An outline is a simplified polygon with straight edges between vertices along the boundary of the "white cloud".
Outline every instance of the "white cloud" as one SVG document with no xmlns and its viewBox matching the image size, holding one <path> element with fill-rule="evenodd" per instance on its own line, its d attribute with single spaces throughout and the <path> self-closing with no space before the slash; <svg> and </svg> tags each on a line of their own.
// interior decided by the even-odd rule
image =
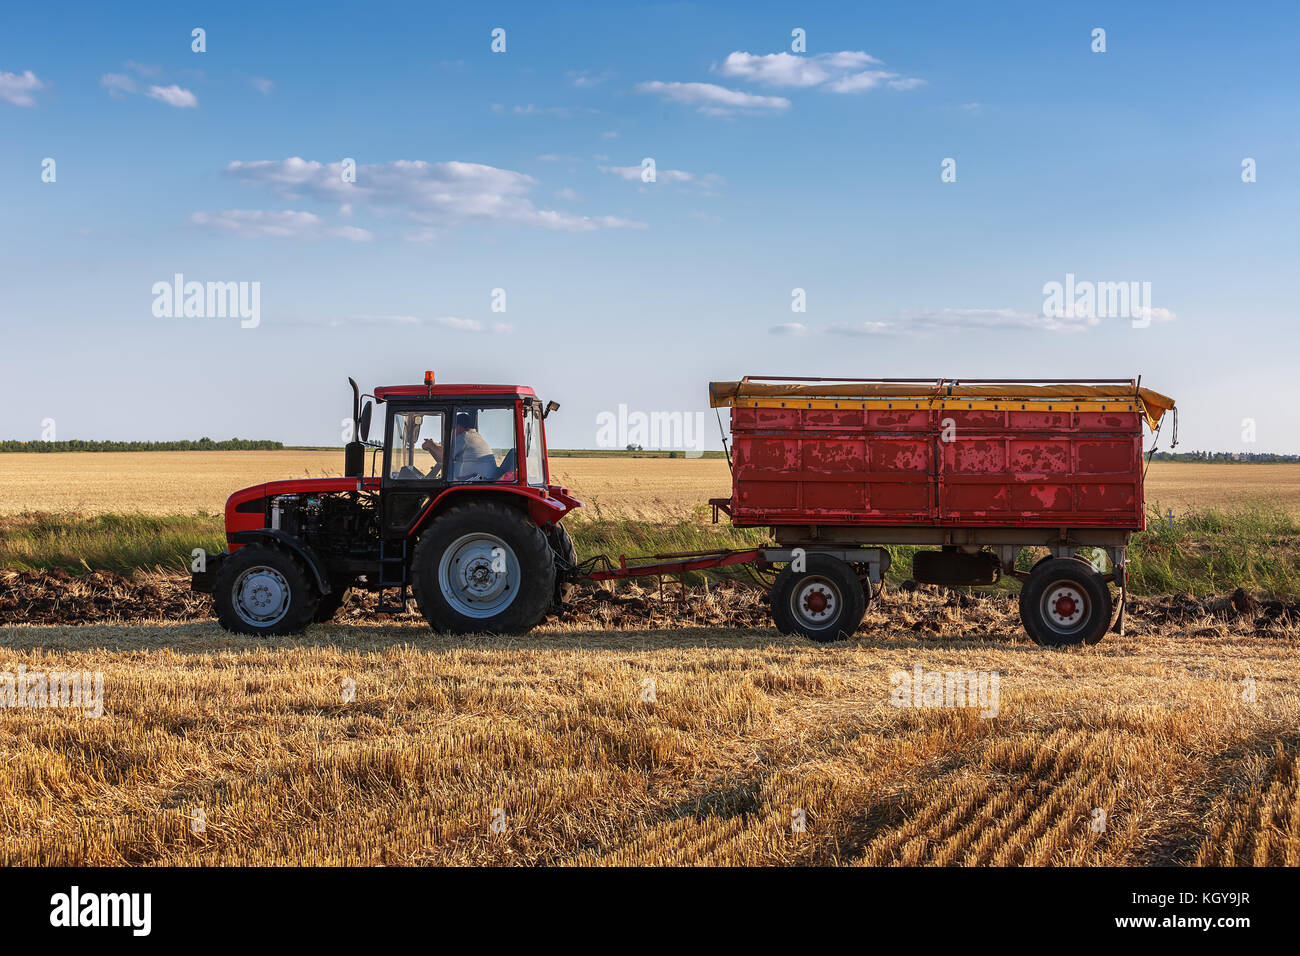
<svg viewBox="0 0 1300 956">
<path fill-rule="evenodd" d="M 138 88 L 134 79 L 126 74 L 108 73 L 102 76 L 100 82 L 109 91 L 110 95 L 119 98 L 125 94 L 137 92 Z"/>
<path fill-rule="evenodd" d="M 173 84 L 168 86 L 150 85 L 143 93 L 148 97 L 178 108 L 195 108 L 199 105 L 196 95 L 188 89 Z M 112 97 L 120 99 L 126 95 L 140 92 L 136 79 L 126 73 L 105 73 L 99 81 Z M 138 73 L 147 74 L 157 72 L 156 68 L 145 67 L 128 60 L 127 67 Z"/>
<path fill-rule="evenodd" d="M 1080 331 L 1088 325 L 1095 325 L 1097 320 L 1055 319 L 1039 313 L 1029 313 L 1011 309 L 959 308 L 947 308 L 935 313 L 926 313 L 909 317 L 909 324 L 920 327 L 924 330 L 933 329 L 942 331 L 966 329 L 990 329 L 1007 328 L 1050 331 Z"/>
<path fill-rule="evenodd" d="M 595 87 L 606 80 L 606 76 L 592 76 L 587 70 L 571 70 L 566 72 L 566 76 L 570 78 L 573 86 L 580 88 Z"/>
<path fill-rule="evenodd" d="M 881 61 L 862 51 L 844 51 L 806 56 L 783 53 L 759 55 L 739 51 L 731 53 L 715 70 L 722 75 L 739 78 L 773 87 L 808 88 L 818 87 L 839 93 L 859 92 L 875 88 L 883 84 L 897 90 L 907 90 L 923 85 L 924 81 L 882 69 Z"/>
<path fill-rule="evenodd" d="M 869 336 L 893 331 L 892 323 L 873 321 L 867 321 L 854 324 L 837 323 L 830 326 L 829 331 L 834 334 L 850 336 Z"/>
<path fill-rule="evenodd" d="M 481 164 L 458 162 L 397 161 L 357 167 L 355 183 L 343 182 L 341 162 L 324 163 L 293 157 L 284 160 L 236 161 L 226 166 L 226 174 L 244 182 L 265 187 L 285 200 L 311 199 L 332 204 L 350 203 L 379 214 L 397 213 L 430 230 L 474 222 L 500 222 L 559 230 L 586 231 L 601 228 L 642 228 L 646 224 L 609 216 L 590 217 L 536 208 L 528 196 L 537 181 L 526 174 Z M 427 233 L 415 241 L 429 241 Z"/>
<path fill-rule="evenodd" d="M 475 333 L 490 332 L 494 334 L 503 334 L 514 330 L 514 326 L 509 323 L 497 322 L 489 324 L 475 319 L 466 319 L 452 316 L 434 317 L 432 323 L 451 329 Z"/>
<path fill-rule="evenodd" d="M 641 182 L 643 167 L 639 165 L 634 166 L 598 166 L 599 171 L 610 173 L 628 181 Z M 677 182 L 694 182 L 697 177 L 693 174 L 685 171 L 672 169 L 656 169 L 656 182 L 672 183 Z M 716 178 L 711 175 L 705 179 Z"/>
<path fill-rule="evenodd" d="M 274 84 L 272 80 L 261 77 L 253 77 L 250 81 L 255 88 L 264 95 L 268 95 L 274 90 Z"/>
<path fill-rule="evenodd" d="M 799 56 L 789 53 L 758 55 L 738 51 L 731 53 L 715 70 L 722 75 L 741 78 L 771 86 L 792 87 L 812 87 L 881 62 L 862 51 L 818 54 L 813 56 Z"/>
<path fill-rule="evenodd" d="M 359 227 L 347 226 L 335 227 L 326 230 L 325 235 L 330 238 L 341 238 L 361 242 L 369 242 L 374 238 L 372 233 L 365 229 Z"/>
<path fill-rule="evenodd" d="M 394 315 L 357 315 L 328 317 L 312 316 L 286 323 L 292 325 L 334 328 L 354 326 L 410 328 L 426 328 L 436 326 L 447 329 L 475 334 L 509 334 L 516 328 L 512 323 L 498 322 L 488 323 L 473 319 L 467 319 L 454 316 L 438 316 L 430 318 L 398 314 Z"/>
<path fill-rule="evenodd" d="M 484 324 L 478 320 L 461 318 L 453 316 L 443 316 L 441 317 L 435 317 L 432 321 L 436 324 L 448 328 L 460 331 L 464 331 L 479 332 L 484 331 Z"/>
<path fill-rule="evenodd" d="M 509 112 L 521 116 L 540 116 L 569 117 L 598 114 L 600 112 L 593 108 L 560 106 L 540 107 L 534 104 L 516 105 L 508 109 L 503 104 L 492 104 L 491 108 L 494 112 L 501 113 Z"/>
<path fill-rule="evenodd" d="M 825 88 L 835 93 L 849 93 L 860 92 L 879 87 L 882 83 L 889 82 L 893 88 L 901 88 L 894 84 L 902 81 L 896 79 L 897 75 L 886 71 L 870 70 L 853 74 L 833 81 L 827 84 Z"/>
<path fill-rule="evenodd" d="M 793 336 L 804 335 L 808 330 L 804 324 L 795 322 L 772 325 L 768 330 L 770 334 L 778 335 Z"/>
<path fill-rule="evenodd" d="M 30 69 L 20 74 L 0 72 L 0 98 L 14 105 L 25 107 L 34 107 L 36 103 L 34 93 L 44 88 L 44 85 Z"/>
<path fill-rule="evenodd" d="M 422 320 L 418 317 L 409 315 L 361 315 L 349 317 L 341 321 L 359 324 L 379 326 L 418 326 L 422 324 Z"/>
<path fill-rule="evenodd" d="M 1008 309 L 962 308 L 946 308 L 938 310 L 902 313 L 886 321 L 868 321 L 854 324 L 842 323 L 833 324 L 827 329 L 833 334 L 851 336 L 865 336 L 885 334 L 899 334 L 924 336 L 970 330 L 1018 329 L 1032 331 L 1065 332 L 1079 332 L 1100 324 L 1100 320 L 1094 317 L 1060 318 Z"/>
<path fill-rule="evenodd" d="M 1135 309 L 1135 319 L 1145 319 L 1150 322 L 1157 323 L 1162 323 L 1173 321 L 1177 318 L 1176 314 L 1170 310 L 1159 307 L 1149 307 L 1143 306 Z"/>
<path fill-rule="evenodd" d="M 155 85 L 148 87 L 145 95 L 177 108 L 194 108 L 198 106 L 198 100 L 194 93 L 177 85 L 173 84 L 165 87 Z"/>
<path fill-rule="evenodd" d="M 407 315 L 357 315 L 355 316 L 331 317 L 314 316 L 296 320 L 291 320 L 285 323 L 289 325 L 303 325 L 317 327 L 337 328 L 356 325 L 390 327 L 414 327 L 422 325 L 423 321 L 419 317 Z"/>
<path fill-rule="evenodd" d="M 558 230 L 579 231 L 586 231 L 601 228 L 618 228 L 639 229 L 648 227 L 646 223 L 613 216 L 599 216 L 595 217 L 577 216 L 552 210 L 544 210 L 537 213 L 539 224 Z"/>
<path fill-rule="evenodd" d="M 216 213 L 196 212 L 190 216 L 190 223 L 221 233 L 241 238 L 283 238 L 306 239 L 338 238 L 362 242 L 369 242 L 374 236 L 367 230 L 351 226 L 336 227 L 327 225 L 320 217 L 310 212 L 287 210 L 247 210 L 235 209 Z"/>
<path fill-rule="evenodd" d="M 574 189 L 566 187 L 555 192 L 556 197 L 563 200 L 573 202 L 577 202 L 581 201 L 581 197 Z"/>
<path fill-rule="evenodd" d="M 711 115 L 730 115 L 738 111 L 751 112 L 786 110 L 790 105 L 790 101 L 783 97 L 763 96 L 746 93 L 714 84 L 698 82 L 673 82 L 651 81 L 638 84 L 636 88 L 637 92 L 658 94 L 669 100 L 697 107 L 700 112 Z"/>
</svg>

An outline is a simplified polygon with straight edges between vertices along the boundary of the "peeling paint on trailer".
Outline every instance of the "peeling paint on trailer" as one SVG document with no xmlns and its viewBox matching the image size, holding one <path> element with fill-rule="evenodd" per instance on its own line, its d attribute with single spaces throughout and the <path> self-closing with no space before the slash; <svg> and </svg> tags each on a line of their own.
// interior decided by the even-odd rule
<svg viewBox="0 0 1300 956">
<path fill-rule="evenodd" d="M 1008 526 L 1141 529 L 1145 526 L 1142 481 L 1142 419 L 1138 412 L 1026 409 L 924 409 L 731 407 L 733 451 L 732 520 L 741 525 Z"/>
</svg>

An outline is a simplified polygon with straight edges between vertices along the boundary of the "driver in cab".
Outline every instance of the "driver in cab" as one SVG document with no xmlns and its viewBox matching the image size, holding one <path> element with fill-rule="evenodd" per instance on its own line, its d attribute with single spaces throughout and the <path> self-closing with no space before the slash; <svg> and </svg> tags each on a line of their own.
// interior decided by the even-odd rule
<svg viewBox="0 0 1300 956">
<path fill-rule="evenodd" d="M 455 416 L 452 441 L 452 457 L 454 472 L 451 476 L 451 480 L 495 479 L 498 472 L 496 460 L 491 447 L 474 426 L 473 420 L 470 414 L 462 412 Z M 424 441 L 421 447 L 433 457 L 437 466 L 430 474 L 436 472 L 447 473 L 444 460 L 444 451 L 442 445 L 430 438 Z"/>
</svg>

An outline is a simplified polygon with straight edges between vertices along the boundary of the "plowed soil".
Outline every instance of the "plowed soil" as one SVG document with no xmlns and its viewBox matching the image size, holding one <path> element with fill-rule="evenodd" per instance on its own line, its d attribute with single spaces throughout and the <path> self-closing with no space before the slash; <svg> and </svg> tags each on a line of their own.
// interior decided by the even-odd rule
<svg viewBox="0 0 1300 956">
<path fill-rule="evenodd" d="M 130 577 L 103 570 L 79 576 L 59 571 L 0 571 L 0 624 L 62 625 L 213 620 L 211 596 L 191 592 L 187 576 L 139 572 Z M 649 588 L 633 583 L 611 588 L 580 584 L 563 614 L 548 619 L 546 627 L 664 630 L 695 628 L 761 629 L 772 626 L 765 593 L 749 583 L 726 581 L 682 589 L 677 585 Z M 884 625 L 925 635 L 990 639 L 1022 637 L 1015 594 L 1008 592 L 979 593 L 904 582 L 900 588 L 886 588 L 870 605 L 863 629 Z M 1229 595 L 1130 598 L 1125 628 L 1138 633 L 1168 625 L 1227 625 L 1231 632 L 1266 635 L 1300 621 L 1300 602 L 1261 600 L 1240 589 Z M 425 626 L 412 600 L 405 615 L 377 615 L 375 595 L 353 590 L 335 618 L 335 623 Z"/>
</svg>

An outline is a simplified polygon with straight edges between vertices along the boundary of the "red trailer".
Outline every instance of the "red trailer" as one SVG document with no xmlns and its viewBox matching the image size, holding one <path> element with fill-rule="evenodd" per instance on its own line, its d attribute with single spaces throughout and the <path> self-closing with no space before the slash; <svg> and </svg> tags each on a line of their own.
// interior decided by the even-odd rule
<svg viewBox="0 0 1300 956">
<path fill-rule="evenodd" d="M 710 502 L 737 526 L 768 526 L 781 548 L 763 553 L 767 561 L 787 560 L 771 591 L 774 618 L 781 629 L 826 641 L 851 634 L 862 620 L 872 588 L 890 564 L 884 545 L 929 546 L 915 554 L 912 577 L 918 582 L 951 585 L 992 585 L 1003 572 L 1023 579 L 1020 612 L 1028 635 L 1042 644 L 1096 643 L 1110 626 L 1114 606 L 1107 583 L 1118 583 L 1122 597 L 1117 629 L 1122 628 L 1126 547 L 1132 534 L 1145 528 L 1142 425 L 1155 429 L 1174 401 L 1131 380 L 969 380 L 809 379 L 748 377 L 738 382 L 711 382 L 711 405 L 731 408 L 733 494 Z M 1028 572 L 1016 568 L 1022 547 L 1046 547 L 1050 553 Z"/>
</svg>

